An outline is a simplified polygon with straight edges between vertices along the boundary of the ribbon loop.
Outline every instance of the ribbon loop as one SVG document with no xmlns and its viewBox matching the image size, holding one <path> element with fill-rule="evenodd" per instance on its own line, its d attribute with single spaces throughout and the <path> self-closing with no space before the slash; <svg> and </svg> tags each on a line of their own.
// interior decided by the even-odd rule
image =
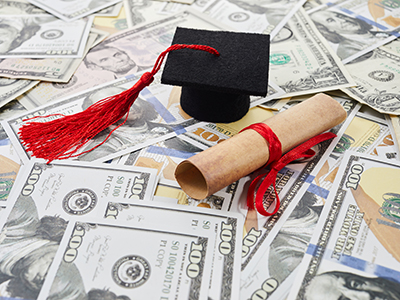
<svg viewBox="0 0 400 300">
<path fill-rule="evenodd" d="M 247 199 L 247 204 L 250 209 L 256 209 L 261 214 L 265 216 L 270 216 L 276 213 L 280 207 L 280 201 L 278 193 L 276 189 L 276 180 L 278 172 L 291 162 L 297 159 L 304 158 L 309 158 L 315 155 L 315 151 L 310 148 L 319 143 L 336 137 L 336 135 L 330 132 L 324 133 L 316 136 L 299 145 L 282 156 L 281 143 L 276 135 L 269 126 L 263 123 L 255 123 L 241 130 L 242 131 L 250 129 L 257 131 L 260 135 L 264 137 L 268 144 L 270 156 L 266 165 L 270 164 L 270 171 L 257 176 L 251 183 L 248 190 Z M 272 212 L 266 211 L 264 204 L 264 196 L 271 184 L 275 194 L 275 200 L 268 206 L 271 207 L 274 203 L 275 206 Z M 257 185 L 259 185 L 257 192 L 255 192 Z"/>
</svg>

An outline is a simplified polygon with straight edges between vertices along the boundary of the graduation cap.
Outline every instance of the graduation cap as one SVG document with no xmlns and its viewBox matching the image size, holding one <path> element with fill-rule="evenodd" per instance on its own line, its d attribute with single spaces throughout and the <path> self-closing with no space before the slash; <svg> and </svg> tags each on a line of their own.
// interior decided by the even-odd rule
<svg viewBox="0 0 400 300">
<path fill-rule="evenodd" d="M 35 121 L 50 116 L 37 116 L 27 120 L 20 128 L 18 133 L 23 145 L 33 156 L 46 159 L 50 162 L 56 159 L 66 159 L 76 157 L 93 150 L 103 144 L 111 135 L 114 131 L 126 122 L 131 107 L 141 90 L 152 83 L 154 76 L 160 69 L 167 53 L 168 57 L 162 77 L 163 83 L 183 86 L 181 100 L 182 107 L 189 115 L 202 121 L 221 122 L 233 122 L 244 116 L 248 112 L 250 100 L 249 95 L 265 96 L 267 92 L 269 53 L 269 36 L 260 34 L 213 31 L 178 28 L 174 37 L 173 44 L 160 54 L 150 72 L 145 72 L 133 86 L 119 94 L 105 98 L 91 105 L 83 111 L 70 115 L 52 114 L 56 119 L 45 122 Z M 92 148 L 83 152 L 78 151 L 100 132 L 124 117 L 124 121 L 114 128 L 103 141 Z"/>
<path fill-rule="evenodd" d="M 181 96 L 180 100 L 182 109 L 190 116 L 202 121 L 227 123 L 239 120 L 248 112 L 250 104 L 250 95 L 267 96 L 269 63 L 269 48 L 270 40 L 269 35 L 252 33 L 242 33 L 223 31 L 213 31 L 177 27 L 172 44 L 190 44 L 207 45 L 216 49 L 221 55 L 215 56 L 205 52 L 187 49 L 169 52 L 162 76 L 161 83 L 182 86 Z"/>
</svg>

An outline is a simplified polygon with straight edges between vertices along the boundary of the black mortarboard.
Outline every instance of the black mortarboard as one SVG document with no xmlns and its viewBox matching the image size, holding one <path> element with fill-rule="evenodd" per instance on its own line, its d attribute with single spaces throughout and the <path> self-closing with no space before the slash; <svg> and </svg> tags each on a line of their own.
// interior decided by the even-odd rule
<svg viewBox="0 0 400 300">
<path fill-rule="evenodd" d="M 250 101 L 250 95 L 259 96 L 266 96 L 268 84 L 269 58 L 269 46 L 270 42 L 269 35 L 252 33 L 242 33 L 223 31 L 215 31 L 192 29 L 177 27 L 172 44 L 190 44 L 211 46 L 219 52 L 221 56 L 216 56 L 207 52 L 185 49 L 169 52 L 164 68 L 161 83 L 182 86 L 181 99 L 181 107 L 186 113 L 195 118 L 202 121 L 227 123 L 239 120 L 248 112 Z"/>
</svg>

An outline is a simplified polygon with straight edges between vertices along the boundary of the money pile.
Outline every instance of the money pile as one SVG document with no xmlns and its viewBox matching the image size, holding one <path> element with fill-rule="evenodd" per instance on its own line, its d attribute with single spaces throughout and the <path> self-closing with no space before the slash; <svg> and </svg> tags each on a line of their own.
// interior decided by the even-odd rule
<svg viewBox="0 0 400 300">
<path fill-rule="evenodd" d="M 268 0 L 264 1 L 212 0 L 182 1 L 118 0 L 0 0 L 0 297 L 7 299 L 262 299 L 375 299 L 400 300 L 400 172 L 399 152 L 400 134 L 400 6 L 398 1 L 339 0 L 335 2 L 320 0 Z M 180 88 L 161 84 L 159 74 L 150 86 L 142 91 L 132 107 L 127 122 L 116 130 L 105 143 L 99 145 L 118 124 L 114 124 L 93 138 L 81 152 L 98 145 L 96 149 L 72 159 L 47 163 L 24 150 L 17 132 L 28 118 L 55 114 L 71 114 L 82 111 L 97 101 L 130 88 L 170 44 L 177 26 L 203 29 L 253 32 L 271 35 L 270 72 L 267 97 L 252 97 L 250 112 L 240 121 L 228 124 L 200 122 L 187 115 L 179 105 Z M 347 111 L 347 120 L 330 130 L 338 137 L 316 145 L 314 157 L 293 161 L 279 172 L 276 180 L 281 206 L 276 214 L 267 218 L 247 209 L 246 200 L 248 188 L 253 179 L 269 172 L 268 167 L 244 177 L 205 199 L 191 199 L 180 187 L 174 177 L 174 170 L 180 162 L 233 136 L 250 124 L 263 121 L 320 92 L 328 93 Z M 266 208 L 274 200 L 275 192 L 270 188 L 263 197 Z"/>
</svg>

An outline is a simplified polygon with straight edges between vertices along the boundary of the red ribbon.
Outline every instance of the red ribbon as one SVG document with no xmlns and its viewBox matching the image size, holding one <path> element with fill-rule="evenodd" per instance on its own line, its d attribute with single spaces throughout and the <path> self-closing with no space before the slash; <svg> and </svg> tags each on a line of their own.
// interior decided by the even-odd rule
<svg viewBox="0 0 400 300">
<path fill-rule="evenodd" d="M 250 209 L 256 209 L 261 214 L 265 216 L 270 216 L 276 213 L 280 206 L 280 201 L 276 187 L 276 179 L 278 172 L 288 164 L 293 161 L 300 158 L 309 158 L 316 154 L 311 148 L 319 143 L 337 137 L 334 133 L 329 132 L 318 135 L 308 140 L 302 144 L 296 147 L 282 156 L 281 144 L 278 138 L 268 125 L 261 123 L 255 123 L 241 130 L 242 131 L 249 129 L 257 131 L 260 135 L 264 137 L 268 144 L 269 150 L 269 159 L 267 163 L 263 168 L 267 165 L 270 165 L 270 169 L 269 173 L 264 173 L 256 177 L 251 183 L 248 190 L 247 199 L 247 204 Z M 272 184 L 275 194 L 275 206 L 273 211 L 269 212 L 265 209 L 263 201 L 264 194 L 271 185 Z M 254 193 L 257 186 L 264 176 L 265 178 L 261 183 L 256 193 L 255 202 L 254 199 Z"/>
</svg>

